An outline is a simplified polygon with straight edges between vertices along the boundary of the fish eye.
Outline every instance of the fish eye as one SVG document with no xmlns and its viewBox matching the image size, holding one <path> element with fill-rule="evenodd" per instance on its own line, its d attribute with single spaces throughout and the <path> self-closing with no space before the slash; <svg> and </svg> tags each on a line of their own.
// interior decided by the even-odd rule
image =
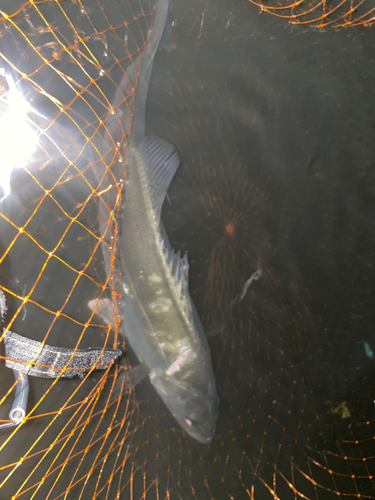
<svg viewBox="0 0 375 500">
<path fill-rule="evenodd" d="M 186 418 L 184 419 L 186 424 L 190 427 L 194 427 L 198 424 L 197 423 L 194 419 Z"/>
</svg>

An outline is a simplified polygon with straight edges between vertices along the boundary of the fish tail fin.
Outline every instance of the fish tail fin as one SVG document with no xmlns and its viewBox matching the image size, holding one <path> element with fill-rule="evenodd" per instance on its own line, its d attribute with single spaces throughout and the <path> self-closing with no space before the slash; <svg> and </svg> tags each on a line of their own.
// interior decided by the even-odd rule
<svg viewBox="0 0 375 500">
<path fill-rule="evenodd" d="M 141 78 L 138 83 L 135 101 L 135 109 L 132 127 L 132 133 L 135 146 L 141 143 L 145 135 L 145 112 L 148 89 L 152 71 L 154 57 L 160 43 L 168 15 L 169 7 L 169 0 L 158 0 L 155 13 L 154 22 L 151 35 L 142 58 L 141 68 L 140 72 Z"/>
</svg>

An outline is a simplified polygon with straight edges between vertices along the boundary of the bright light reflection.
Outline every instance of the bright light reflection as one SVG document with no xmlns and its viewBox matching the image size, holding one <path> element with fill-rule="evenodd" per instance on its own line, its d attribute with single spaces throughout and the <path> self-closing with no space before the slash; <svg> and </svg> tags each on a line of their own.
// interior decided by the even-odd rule
<svg viewBox="0 0 375 500">
<path fill-rule="evenodd" d="M 3 100 L 0 110 L 0 186 L 3 190 L 3 196 L 0 200 L 1 203 L 10 193 L 10 179 L 12 170 L 16 168 L 20 168 L 24 166 L 35 150 L 38 143 L 38 134 L 30 125 L 27 114 L 33 111 L 30 105 L 23 96 L 17 89 L 11 76 L 5 73 L 5 71 L 0 69 L 0 74 L 6 78 L 9 90 Z"/>
</svg>

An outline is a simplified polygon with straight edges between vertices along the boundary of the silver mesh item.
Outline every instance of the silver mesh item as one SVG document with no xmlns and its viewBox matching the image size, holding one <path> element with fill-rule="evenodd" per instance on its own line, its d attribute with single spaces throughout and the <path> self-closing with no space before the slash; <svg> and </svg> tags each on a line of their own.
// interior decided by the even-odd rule
<svg viewBox="0 0 375 500">
<path fill-rule="evenodd" d="M 77 376 L 83 378 L 96 363 L 95 369 L 105 369 L 123 353 L 119 350 L 115 349 L 89 348 L 85 349 L 71 349 L 52 346 L 33 340 L 10 331 L 7 331 L 3 340 L 5 351 L 5 365 L 6 367 L 28 375 L 43 378 L 56 378 L 60 375 L 64 378 L 70 378 Z M 31 362 L 30 366 L 27 365 Z M 66 367 L 65 371 L 62 370 Z"/>
</svg>

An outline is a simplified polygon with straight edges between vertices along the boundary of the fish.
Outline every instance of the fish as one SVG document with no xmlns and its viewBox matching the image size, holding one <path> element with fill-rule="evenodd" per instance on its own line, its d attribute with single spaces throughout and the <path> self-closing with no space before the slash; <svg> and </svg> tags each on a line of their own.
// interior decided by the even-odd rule
<svg viewBox="0 0 375 500">
<path fill-rule="evenodd" d="M 118 261 L 121 272 L 122 299 L 120 306 L 121 326 L 131 347 L 140 362 L 137 372 L 137 381 L 142 368 L 166 406 L 180 426 L 196 441 L 207 444 L 212 441 L 216 428 L 219 401 L 208 341 L 200 319 L 189 292 L 189 266 L 186 252 L 184 256 L 172 249 L 166 232 L 160 218 L 162 206 L 170 183 L 180 164 L 179 156 L 173 145 L 161 138 L 145 134 L 147 96 L 154 58 L 159 46 L 169 10 L 169 0 L 159 0 L 156 7 L 153 29 L 142 58 L 134 106 L 134 116 L 127 148 L 128 161 L 119 222 Z"/>
</svg>

